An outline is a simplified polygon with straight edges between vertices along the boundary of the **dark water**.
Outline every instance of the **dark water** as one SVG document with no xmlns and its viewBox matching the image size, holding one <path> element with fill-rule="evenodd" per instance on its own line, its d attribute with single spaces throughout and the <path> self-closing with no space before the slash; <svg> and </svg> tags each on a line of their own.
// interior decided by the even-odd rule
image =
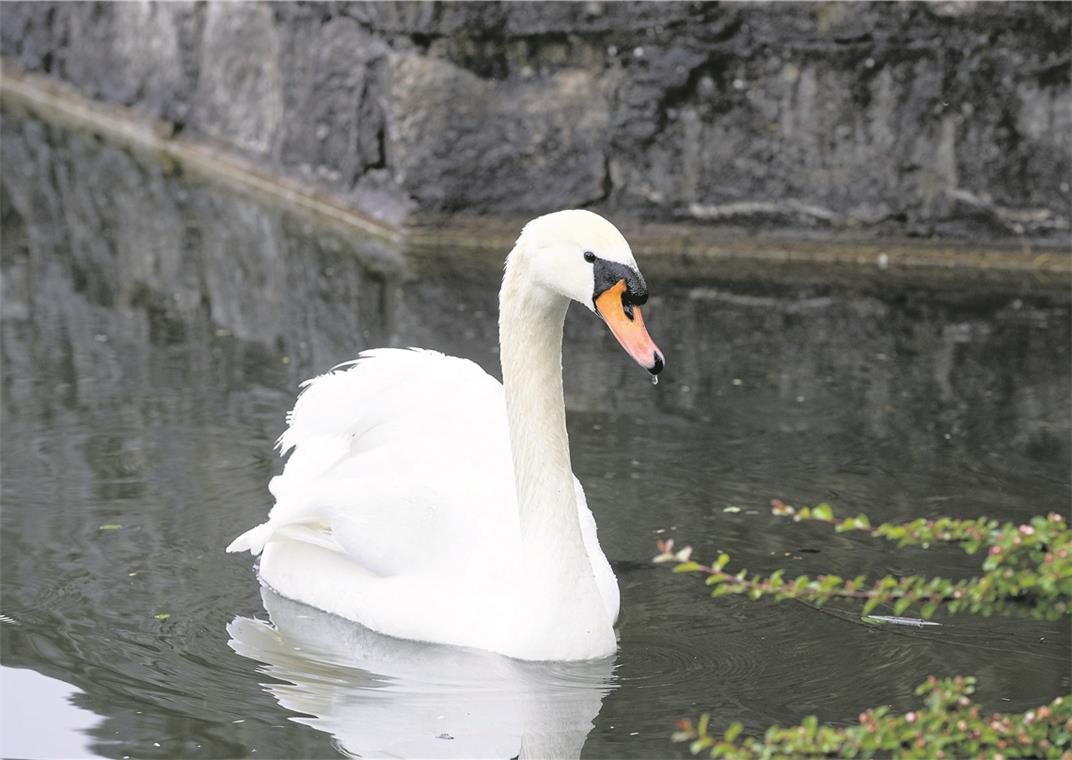
<svg viewBox="0 0 1072 760">
<path fill-rule="evenodd" d="M 874 282 L 845 285 L 818 272 L 806 279 L 739 276 L 729 269 L 689 281 L 649 267 L 649 326 L 668 356 L 669 368 L 654 388 L 587 313 L 572 313 L 567 323 L 566 380 L 573 455 L 624 593 L 619 652 L 613 661 L 576 665 L 524 665 L 489 655 L 393 641 L 282 599 L 261 596 L 248 557 L 223 554 L 227 541 L 267 513 L 267 479 L 280 468 L 271 448 L 300 381 L 368 347 L 418 345 L 469 356 L 497 375 L 494 308 L 500 260 L 442 253 L 412 256 L 311 226 L 80 135 L 65 134 L 31 119 L 4 115 L 2 191 L 2 642 L 5 755 L 330 757 L 342 753 L 367 755 L 652 757 L 681 754 L 667 739 L 677 719 L 710 709 L 719 725 L 741 719 L 749 732 L 814 713 L 830 721 L 851 721 L 866 706 L 912 707 L 912 689 L 929 674 L 975 673 L 987 708 L 1019 711 L 1070 691 L 1069 625 L 1011 619 L 939 618 L 942 627 L 919 629 L 863 625 L 854 607 L 707 599 L 700 581 L 650 564 L 656 536 L 674 536 L 705 559 L 724 549 L 752 571 L 970 574 L 978 563 L 948 549 L 897 551 L 868 539 L 780 521 L 765 507 L 772 496 L 890 520 L 944 514 L 1021 519 L 1070 504 L 1070 322 L 1068 290 L 1031 282 L 935 288 Z"/>
</svg>

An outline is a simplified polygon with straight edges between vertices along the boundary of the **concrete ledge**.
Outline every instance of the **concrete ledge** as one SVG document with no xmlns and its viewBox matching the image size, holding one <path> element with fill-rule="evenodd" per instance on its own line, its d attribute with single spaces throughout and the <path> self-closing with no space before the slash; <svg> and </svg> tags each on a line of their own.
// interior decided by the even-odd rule
<svg viewBox="0 0 1072 760">
<path fill-rule="evenodd" d="M 71 87 L 44 76 L 23 72 L 5 62 L 0 69 L 0 100 L 5 108 L 21 108 L 45 120 L 87 131 L 158 161 L 172 162 L 182 171 L 350 233 L 372 236 L 405 249 L 419 258 L 439 256 L 446 250 L 501 257 L 512 244 L 525 218 L 414 215 L 400 225 L 351 207 L 324 190 L 269 169 L 211 141 L 173 134 L 171 124 L 151 120 L 133 109 L 89 100 Z M 941 271 L 947 277 L 973 277 L 1029 276 L 1042 285 L 1066 287 L 1072 284 L 1072 254 L 1066 241 L 1019 239 L 985 241 L 859 240 L 842 234 L 788 235 L 765 233 L 760 237 L 743 228 L 707 227 L 701 224 L 636 223 L 616 218 L 638 252 L 650 262 L 647 268 L 668 274 L 698 273 L 736 261 L 769 268 L 810 266 L 853 271 L 855 276 L 913 272 L 913 277 Z"/>
<path fill-rule="evenodd" d="M 0 66 L 0 99 L 4 105 L 20 106 L 42 119 L 85 130 L 139 153 L 147 154 L 158 160 L 175 162 L 185 172 L 235 189 L 271 203 L 280 204 L 318 219 L 396 243 L 402 240 L 401 228 L 346 206 L 323 191 L 254 163 L 238 153 L 204 139 L 195 140 L 181 135 L 174 135 L 170 123 L 150 120 L 134 109 L 94 101 L 84 97 L 72 87 L 47 77 L 19 71 L 5 61 Z"/>
</svg>

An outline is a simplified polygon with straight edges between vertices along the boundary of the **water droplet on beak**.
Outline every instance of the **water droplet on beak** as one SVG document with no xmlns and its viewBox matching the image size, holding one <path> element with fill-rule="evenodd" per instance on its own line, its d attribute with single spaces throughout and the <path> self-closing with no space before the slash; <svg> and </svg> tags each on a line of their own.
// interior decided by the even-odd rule
<svg viewBox="0 0 1072 760">
<path fill-rule="evenodd" d="M 652 375 L 651 378 L 652 385 L 658 385 L 659 380 L 657 375 Z"/>
</svg>

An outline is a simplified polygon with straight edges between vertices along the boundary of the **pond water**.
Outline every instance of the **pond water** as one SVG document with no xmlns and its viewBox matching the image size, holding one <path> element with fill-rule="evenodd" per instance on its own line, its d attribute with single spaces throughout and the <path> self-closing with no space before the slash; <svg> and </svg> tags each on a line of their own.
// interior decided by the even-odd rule
<svg viewBox="0 0 1072 760">
<path fill-rule="evenodd" d="M 111 757 L 553 756 L 644 757 L 681 755 L 667 740 L 676 720 L 710 710 L 719 726 L 739 719 L 750 732 L 816 712 L 822 719 L 849 723 L 867 705 L 912 709 L 914 687 L 929 675 L 977 674 L 985 707 L 1020 711 L 1071 691 L 1068 623 L 939 616 L 940 628 L 865 625 L 855 607 L 707 598 L 702 582 L 651 564 L 656 538 L 673 536 L 705 559 L 724 549 L 752 571 L 970 575 L 979 562 L 949 549 L 898 551 L 878 542 L 771 517 L 768 504 L 773 497 L 889 520 L 946 514 L 1017 519 L 1070 506 L 1072 398 L 1068 288 L 1034 280 L 932 286 L 878 279 L 848 282 L 827 272 L 753 274 L 723 264 L 685 277 L 638 251 L 654 296 L 645 316 L 669 363 L 654 387 L 591 315 L 574 309 L 566 324 L 565 371 L 572 454 L 624 595 L 619 652 L 613 660 L 575 665 L 517 663 L 497 656 L 391 640 L 260 590 L 249 556 L 224 554 L 228 541 L 262 519 L 270 505 L 265 483 L 281 467 L 272 447 L 300 381 L 369 347 L 418 345 L 470 357 L 497 376 L 495 307 L 502 258 L 449 251 L 403 255 L 373 241 L 356 240 L 187 178 L 172 168 L 23 116 L 5 113 L 2 142 L 2 571 L 3 755 L 54 756 L 82 752 Z"/>
</svg>

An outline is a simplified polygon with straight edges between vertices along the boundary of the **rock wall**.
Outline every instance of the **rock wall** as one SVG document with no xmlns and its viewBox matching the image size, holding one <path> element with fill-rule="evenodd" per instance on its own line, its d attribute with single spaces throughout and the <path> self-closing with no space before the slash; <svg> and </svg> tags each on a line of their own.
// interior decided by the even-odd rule
<svg viewBox="0 0 1072 760">
<path fill-rule="evenodd" d="M 10 63 L 69 82 L 90 97 L 130 106 L 324 187 L 374 213 L 401 221 L 411 211 L 522 215 L 568 206 L 585 206 L 657 219 L 848 229 L 860 233 L 991 237 L 1015 234 L 1067 237 L 1072 197 L 1072 97 L 1068 40 L 1072 34 L 1072 3 L 812 4 L 620 3 L 361 3 L 183 3 L 4 3 L 0 52 Z"/>
</svg>

